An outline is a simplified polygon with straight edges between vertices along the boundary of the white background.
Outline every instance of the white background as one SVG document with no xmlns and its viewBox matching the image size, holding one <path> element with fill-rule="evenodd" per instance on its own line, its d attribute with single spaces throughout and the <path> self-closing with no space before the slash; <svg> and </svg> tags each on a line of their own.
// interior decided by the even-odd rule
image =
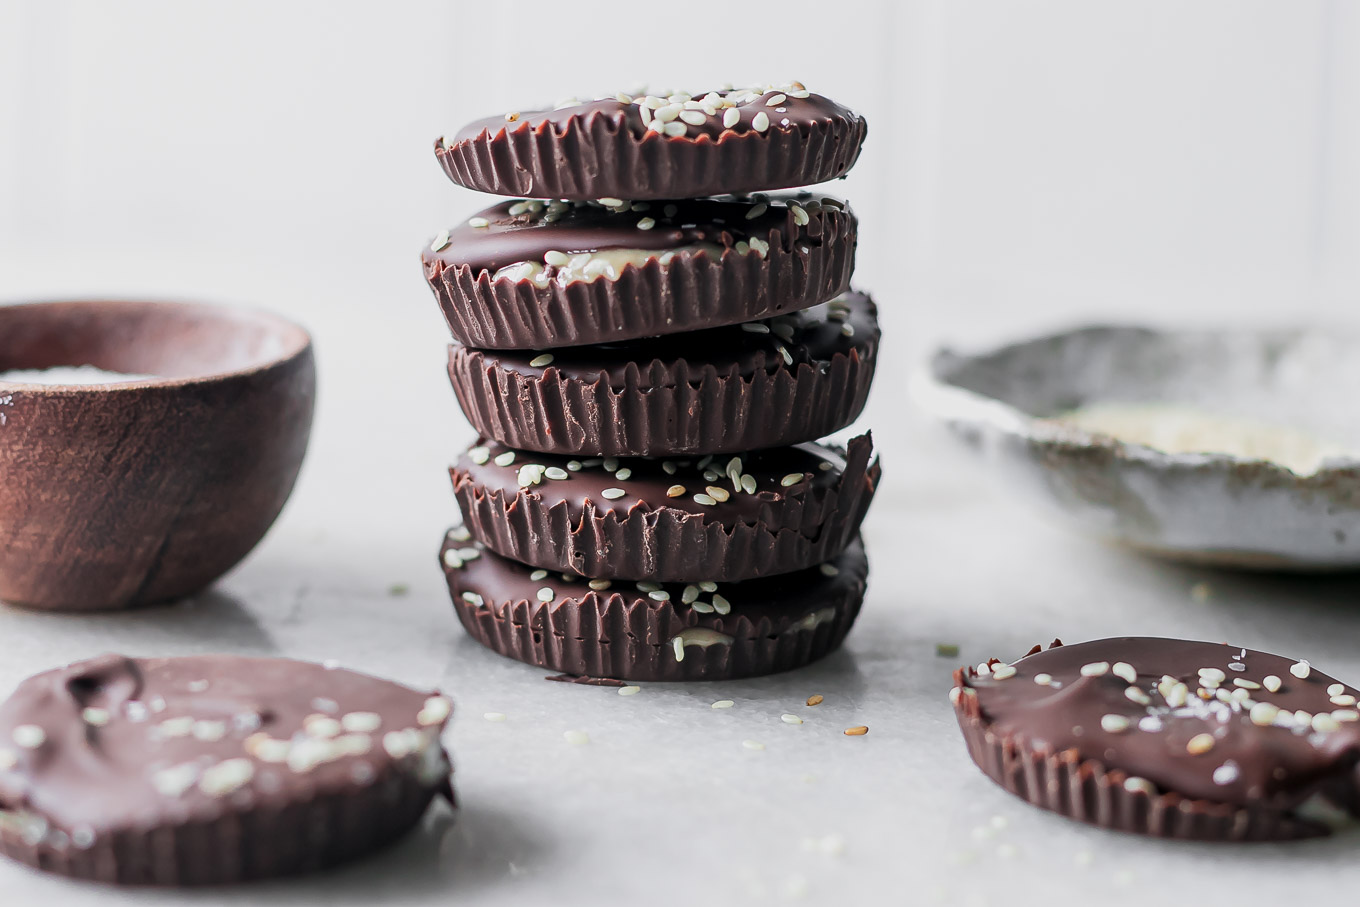
<svg viewBox="0 0 1360 907">
<path fill-rule="evenodd" d="M 1229 873 L 1235 905 L 1296 893 L 1310 875 L 1356 886 L 1351 843 L 1241 851 L 1173 847 L 1086 832 L 1008 801 L 966 764 L 943 699 L 951 663 L 934 657 L 935 641 L 963 642 L 965 659 L 1022 651 L 1038 639 L 1138 632 L 1222 638 L 1311 658 L 1347 678 L 1360 677 L 1354 580 L 1294 582 L 1211 575 L 1213 601 L 1191 607 L 1185 590 L 1207 575 L 1130 559 L 1031 522 L 906 410 L 902 388 L 910 371 L 938 341 L 970 346 L 1092 319 L 1216 323 L 1354 320 L 1360 272 L 1360 3 L 1326 0 L 740 3 L 471 2 L 75 2 L 0 0 L 0 300 L 91 294 L 181 296 L 265 306 L 304 321 L 317 340 L 323 394 L 311 455 L 291 508 L 260 550 L 205 603 L 127 617 L 72 620 L 0 610 L 0 687 L 44 666 L 111 648 L 164 652 L 228 649 L 329 658 L 453 692 L 463 712 L 453 739 L 465 812 L 441 845 L 429 834 L 351 874 L 271 889 L 271 897 L 590 903 L 866 898 L 880 903 L 1019 901 L 1058 878 L 1061 895 L 1143 898 L 1164 876 L 1227 897 L 1202 876 Z M 453 187 L 436 167 L 432 139 L 479 115 L 638 84 L 689 89 L 754 80 L 797 80 L 858 108 L 871 121 L 868 145 L 852 176 L 836 187 L 862 216 L 858 280 L 883 306 L 884 356 L 865 424 L 885 451 L 886 481 L 868 528 L 877 571 L 862 627 L 833 661 L 790 678 L 719 687 L 645 691 L 624 723 L 612 698 L 552 684 L 466 644 L 449 616 L 432 555 L 455 510 L 442 469 L 467 436 L 442 373 L 443 326 L 419 272 L 421 241 L 493 200 Z M 780 752 L 778 714 L 819 689 L 839 711 Z M 96 895 L 0 866 L 0 887 L 56 902 Z M 736 697 L 756 725 L 715 732 L 706 702 Z M 847 842 L 843 857 L 804 853 L 802 838 L 833 833 Z M 589 756 L 562 750 L 560 730 L 584 726 L 595 739 Z M 478 716 L 487 708 L 510 712 L 509 735 L 496 737 Z M 768 734 L 768 763 L 752 762 L 736 741 Z M 837 728 L 864 721 L 874 728 L 849 751 Z M 1010 822 L 1000 839 L 971 837 L 996 814 Z M 392 582 L 411 584 L 406 599 L 385 594 Z M 1007 833 L 1020 859 L 997 856 Z M 1073 854 L 1090 851 L 1092 867 L 1074 869 Z"/>
</svg>

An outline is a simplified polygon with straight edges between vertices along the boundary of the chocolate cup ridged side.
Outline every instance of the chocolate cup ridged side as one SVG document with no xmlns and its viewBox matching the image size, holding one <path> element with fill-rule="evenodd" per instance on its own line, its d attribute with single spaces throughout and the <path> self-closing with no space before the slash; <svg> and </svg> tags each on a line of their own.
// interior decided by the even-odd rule
<svg viewBox="0 0 1360 907">
<path fill-rule="evenodd" d="M 725 133 L 718 139 L 665 137 L 649 131 L 638 138 L 610 117 L 594 115 L 574 119 L 558 130 L 549 125 L 485 133 L 445 148 L 442 139 L 435 143 L 436 156 L 448 177 L 460 186 L 501 196 L 585 200 L 611 196 L 634 200 L 676 198 L 779 189 L 816 184 L 842 176 L 856 163 L 867 132 L 866 120 L 841 117 L 757 133 Z"/>
<path fill-rule="evenodd" d="M 384 772 L 364 788 L 322 791 L 310 800 L 268 808 L 252 806 L 211 816 L 190 816 L 181 823 L 147 828 L 125 828 L 97 834 L 89 847 L 55 846 L 47 836 L 32 844 L 13 826 L 0 822 L 0 853 L 29 866 L 72 878 L 118 885 L 179 886 L 220 885 L 310 872 L 358 859 L 389 844 L 415 827 L 441 788 L 418 780 L 412 767 Z"/>
<path fill-rule="evenodd" d="M 623 389 L 613 389 L 604 375 L 591 382 L 566 377 L 550 366 L 537 378 L 487 363 L 484 353 L 457 344 L 450 347 L 449 375 L 462 411 L 478 432 L 517 449 L 574 456 L 659 456 L 739 452 L 800 443 L 829 435 L 853 422 L 864 408 L 874 373 L 878 341 L 875 337 L 859 349 L 833 355 L 824 369 L 803 362 L 791 368 L 762 369 L 747 377 L 719 371 L 712 365 L 654 361 L 632 370 Z"/>
<path fill-rule="evenodd" d="M 719 582 L 730 582 L 797 571 L 835 558 L 855 538 L 877 487 L 881 471 L 877 460 L 871 464 L 872 440 L 867 434 L 851 440 L 846 453 L 846 466 L 837 484 L 766 507 L 758 522 L 730 525 L 681 511 L 634 508 L 622 517 L 613 512 L 602 512 L 589 500 L 580 519 L 573 521 L 566 501 L 547 509 L 527 499 L 532 488 L 513 495 L 481 489 L 456 469 L 451 470 L 455 493 L 471 535 L 497 553 L 528 565 L 597 578 L 686 582 L 698 578 Z"/>
<path fill-rule="evenodd" d="M 1181 840 L 1260 842 L 1292 840 L 1329 834 L 1324 825 L 1274 810 L 1189 799 L 1173 792 L 1160 793 L 1124 787 L 1129 774 L 1094 760 L 1080 758 L 1076 751 L 1054 752 L 1016 735 L 1002 735 L 993 731 L 967 681 L 977 673 L 964 667 L 954 673 L 955 688 L 960 690 L 953 705 L 970 756 L 985 775 L 1009 792 L 1035 806 L 1081 822 L 1112 830 Z"/>
<path fill-rule="evenodd" d="M 517 601 L 498 609 L 465 601 L 458 570 L 445 570 L 454 608 L 466 631 L 478 642 L 501 655 L 566 674 L 649 682 L 721 680 L 773 674 L 801 667 L 828 655 L 842 644 L 860 611 L 867 581 L 868 563 L 861 555 L 857 563 L 842 568 L 855 571 L 851 582 L 819 602 L 816 610 L 832 609 L 833 616 L 809 629 L 793 626 L 805 613 L 777 623 L 764 616 L 753 622 L 735 609 L 727 616 L 704 615 L 671 603 L 626 597 L 615 592 L 590 592 L 580 597 L 548 603 Z M 670 640 L 683 630 L 701 626 L 729 635 L 732 643 L 684 647 L 684 659 L 678 662 Z"/>
<path fill-rule="evenodd" d="M 854 214 L 829 206 L 811 210 L 805 237 L 788 237 L 782 230 L 769 230 L 767 257 L 726 250 L 716 259 L 704 252 L 678 255 L 664 266 L 654 259 L 641 266 L 627 265 L 616 279 L 599 279 L 538 287 L 528 280 L 493 280 L 489 272 L 462 265 L 449 267 L 437 259 L 425 265 L 425 275 L 454 337 L 466 346 L 490 349 L 548 349 L 672 334 L 766 318 L 811 307 L 847 292 L 854 266 L 857 230 Z"/>
</svg>

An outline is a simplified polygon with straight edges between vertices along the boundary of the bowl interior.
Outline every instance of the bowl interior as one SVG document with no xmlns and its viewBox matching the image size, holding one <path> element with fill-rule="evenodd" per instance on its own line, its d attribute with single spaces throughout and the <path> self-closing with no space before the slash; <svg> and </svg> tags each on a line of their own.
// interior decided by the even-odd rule
<svg viewBox="0 0 1360 907">
<path fill-rule="evenodd" d="M 1032 416 L 1047 417 L 1097 403 L 1173 403 L 1224 415 L 1291 426 L 1348 446 L 1360 447 L 1360 408 L 1353 403 L 1360 384 L 1360 336 L 1344 331 L 1303 330 L 1283 331 L 1160 331 L 1128 327 L 1095 327 L 1025 342 L 974 357 L 946 356 L 936 362 L 936 377 L 945 382 L 1003 402 Z"/>
<path fill-rule="evenodd" d="M 91 366 L 111 372 L 152 375 L 170 381 L 220 376 L 259 369 L 294 356 L 308 345 L 308 334 L 300 327 L 267 313 L 216 306 L 185 303 L 99 300 L 40 303 L 0 307 L 0 381 L 9 370 L 34 370 L 72 366 Z"/>
</svg>

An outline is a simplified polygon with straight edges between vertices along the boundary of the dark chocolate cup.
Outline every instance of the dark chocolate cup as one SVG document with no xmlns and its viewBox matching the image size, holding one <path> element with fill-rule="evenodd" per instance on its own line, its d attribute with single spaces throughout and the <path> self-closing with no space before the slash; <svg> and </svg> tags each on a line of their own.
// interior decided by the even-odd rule
<svg viewBox="0 0 1360 907">
<path fill-rule="evenodd" d="M 706 252 L 678 254 L 665 266 L 655 259 L 640 267 L 628 265 L 615 280 L 603 278 L 540 287 L 527 280 L 492 279 L 491 273 L 464 265 L 449 265 L 431 253 L 425 254 L 424 273 L 454 338 L 466 346 L 487 349 L 542 349 L 614 342 L 697 330 L 766 318 L 815 306 L 848 291 L 854 264 L 857 235 L 856 217 L 848 210 L 826 205 L 808 209 L 808 222 L 790 237 L 781 229 L 770 229 L 766 257 L 727 250 L 715 258 Z"/>
<path fill-rule="evenodd" d="M 1159 837 L 1210 842 L 1268 842 L 1329 835 L 1327 825 L 1259 806 L 1244 807 L 1188 798 L 1174 792 L 1125 787 L 1129 774 L 1092 759 L 1082 759 L 1074 749 L 1058 752 L 1020 736 L 996 733 L 967 684 L 976 669 L 962 668 L 955 672 L 951 700 L 971 758 L 984 774 L 1012 794 L 1037 807 L 1104 829 Z"/>
<path fill-rule="evenodd" d="M 544 123 L 536 127 L 488 131 L 447 146 L 441 138 L 434 149 L 443 170 L 455 184 L 500 196 L 581 200 L 614 197 L 633 200 L 679 198 L 770 190 L 816 184 L 843 176 L 856 163 L 867 132 L 867 121 L 848 112 L 765 132 L 724 133 L 717 138 L 666 137 L 655 133 L 634 134 L 615 117 L 597 115 L 573 117 L 564 123 Z"/>
<path fill-rule="evenodd" d="M 799 571 L 836 558 L 856 536 L 877 487 L 881 470 L 872 453 L 872 438 L 864 434 L 849 441 L 844 467 L 834 483 L 821 488 L 803 482 L 785 497 L 765 503 L 755 521 L 725 515 L 721 504 L 706 513 L 667 504 L 664 473 L 647 482 L 657 498 L 621 511 L 603 499 L 586 498 L 578 507 L 562 499 L 548 506 L 539 487 L 518 488 L 514 494 L 481 485 L 469 471 L 453 467 L 450 474 L 465 526 L 474 537 L 499 555 L 536 567 L 597 578 L 682 582 L 702 578 L 717 582 L 732 582 Z"/>
<path fill-rule="evenodd" d="M 880 335 L 873 301 L 853 290 L 840 299 L 774 320 L 784 334 L 751 332 L 746 324 L 619 344 L 571 348 L 548 354 L 477 350 L 457 343 L 450 345 L 449 376 L 463 412 L 479 433 L 516 449 L 572 456 L 666 456 L 721 454 L 785 446 L 822 438 L 850 424 L 863 410 L 873 377 Z"/>
<path fill-rule="evenodd" d="M 825 575 L 818 569 L 724 587 L 733 605 L 730 614 L 700 613 L 682 602 L 678 585 L 669 601 L 658 601 L 623 583 L 598 593 L 579 581 L 567 585 L 558 577 L 530 580 L 529 568 L 485 551 L 462 567 L 449 566 L 447 551 L 466 550 L 468 544 L 449 537 L 440 552 L 456 614 L 468 633 L 481 644 L 504 656 L 565 674 L 642 681 L 722 680 L 771 674 L 801 667 L 827 655 L 843 642 L 860 610 L 869 569 L 862 546 L 857 540 L 835 559 L 836 576 Z M 673 639 L 683 632 L 698 629 L 723 634 L 729 642 L 683 646 L 684 660 L 677 660 Z M 537 600 L 533 594 L 534 585 L 546 585 L 559 592 L 550 603 Z"/>
<path fill-rule="evenodd" d="M 310 872 L 352 861 L 386 846 L 414 828 L 438 793 L 451 797 L 447 780 L 432 785 L 419 780 L 413 771 L 390 766 L 366 784 L 319 791 L 314 798 L 263 807 L 247 799 L 232 798 L 218 814 L 188 815 L 179 823 L 96 831 L 88 846 L 77 846 L 67 834 L 24 834 L 17 819 L 0 820 L 0 854 L 30 866 L 71 878 L 111 884 L 151 886 L 187 886 L 221 885 Z"/>
</svg>

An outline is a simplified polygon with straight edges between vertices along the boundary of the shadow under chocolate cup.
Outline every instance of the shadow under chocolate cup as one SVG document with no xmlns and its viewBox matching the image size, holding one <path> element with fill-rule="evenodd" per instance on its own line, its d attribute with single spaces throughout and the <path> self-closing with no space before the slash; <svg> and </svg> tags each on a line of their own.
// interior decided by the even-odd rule
<svg viewBox="0 0 1360 907">
<path fill-rule="evenodd" d="M 310 337 L 302 327 L 267 313 L 201 304 L 120 300 L 82 300 L 0 306 L 0 601 L 36 609 L 83 611 L 116 609 L 174 600 L 204 589 L 248 554 L 276 519 L 294 486 L 310 434 L 315 395 L 315 368 Z M 61 384 L 6 380 L 6 373 L 86 367 L 128 375 L 131 380 L 92 384 Z"/>
</svg>

